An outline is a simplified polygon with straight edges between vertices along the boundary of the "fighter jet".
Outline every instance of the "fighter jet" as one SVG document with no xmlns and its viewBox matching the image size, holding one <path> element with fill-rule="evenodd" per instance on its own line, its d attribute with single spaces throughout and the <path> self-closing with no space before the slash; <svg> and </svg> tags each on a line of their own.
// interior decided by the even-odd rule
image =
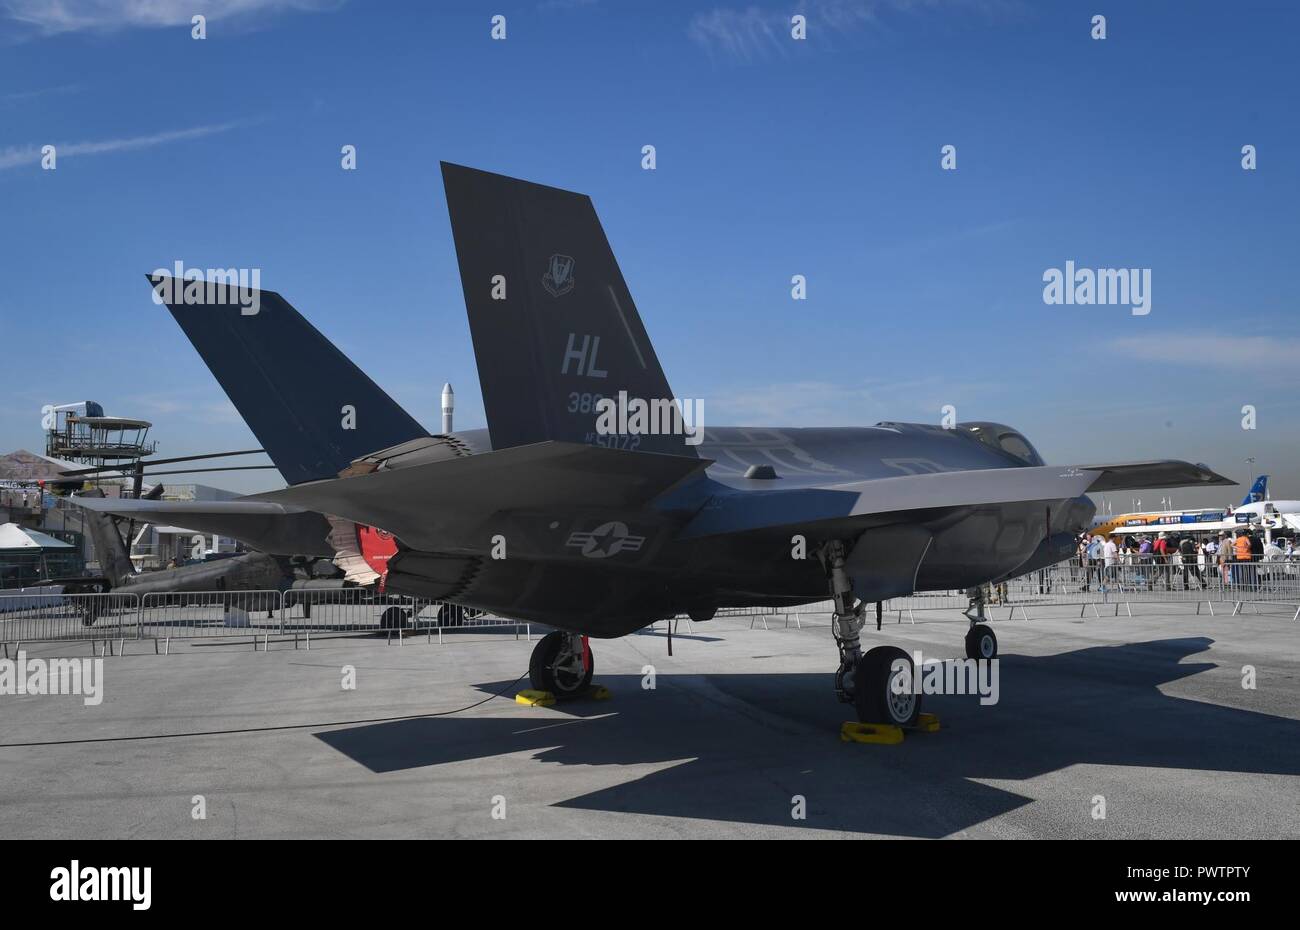
<svg viewBox="0 0 1300 930">
<path fill-rule="evenodd" d="M 380 528 L 398 540 L 388 567 L 388 588 L 556 628 L 539 642 L 529 663 L 532 686 L 566 699 L 589 689 L 595 667 L 589 638 L 619 637 L 676 614 L 704 621 L 724 607 L 789 606 L 831 599 L 838 657 L 833 689 L 864 721 L 912 726 L 920 714 L 920 695 L 893 692 L 898 676 L 911 673 L 909 656 L 893 646 L 861 647 L 868 607 L 912 592 L 963 589 L 973 596 L 967 656 L 992 660 L 998 644 L 980 609 L 980 588 L 1070 557 L 1095 512 L 1087 491 L 1233 484 L 1204 465 L 1165 461 L 1094 465 L 1047 465 L 1023 433 L 994 422 L 929 425 L 888 421 L 858 428 L 703 427 L 696 405 L 675 398 L 589 197 L 585 195 L 444 162 L 442 172 L 488 425 L 486 430 L 431 436 L 275 292 L 261 291 L 259 313 L 216 287 L 151 275 L 151 283 L 290 485 L 227 504 L 205 503 L 174 519 L 201 531 L 211 524 L 268 552 L 293 541 L 269 538 L 312 513 Z M 114 502 L 115 512 L 130 514 L 130 502 Z"/>
</svg>

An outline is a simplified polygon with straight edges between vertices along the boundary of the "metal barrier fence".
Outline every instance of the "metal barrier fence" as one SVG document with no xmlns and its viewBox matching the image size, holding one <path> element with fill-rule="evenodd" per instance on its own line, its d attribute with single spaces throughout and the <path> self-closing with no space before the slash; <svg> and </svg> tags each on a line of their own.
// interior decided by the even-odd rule
<svg viewBox="0 0 1300 930">
<path fill-rule="evenodd" d="M 150 640 L 167 648 L 172 639 L 247 639 L 266 648 L 272 637 L 310 642 L 313 636 L 382 634 L 400 641 L 415 634 L 440 640 L 446 630 L 513 629 L 515 636 L 531 636 L 531 625 L 436 601 L 376 594 L 363 588 L 315 590 L 216 591 L 177 593 L 38 594 L 31 593 L 0 595 L 0 642 L 6 650 L 22 643 Z M 1026 618 L 1037 608 L 1074 607 L 1099 617 L 1101 607 L 1131 616 L 1133 605 L 1182 603 L 1197 605 L 1197 612 L 1239 614 L 1251 606 L 1294 607 L 1292 621 L 1300 621 L 1300 564 L 1293 561 L 1233 562 L 1227 566 L 1152 562 L 1086 566 L 1072 560 L 986 589 L 986 610 L 992 620 L 1000 607 L 1008 610 L 1007 619 Z M 792 607 L 722 608 L 714 616 L 750 618 L 750 629 L 776 619 L 801 627 L 810 614 L 830 618 L 832 603 L 826 601 Z M 918 593 L 884 602 L 883 612 L 913 621 L 918 610 L 965 610 L 971 603 L 964 591 Z M 673 622 L 694 631 L 691 619 L 681 616 Z"/>
<path fill-rule="evenodd" d="M 243 640 L 267 646 L 272 638 L 304 642 L 309 649 L 312 637 L 381 634 L 400 641 L 415 635 L 441 639 L 445 630 L 513 629 L 515 636 L 531 636 L 530 625 L 440 602 L 408 597 L 377 595 L 365 589 L 352 589 L 177 592 L 172 593 L 28 594 L 0 596 L 0 642 L 6 650 L 27 643 L 71 641 L 107 642 L 150 641 L 169 649 L 171 640 Z"/>
<path fill-rule="evenodd" d="M 1102 607 L 1132 615 L 1132 607 L 1144 604 L 1194 604 L 1214 615 L 1227 609 L 1235 615 L 1250 605 L 1268 604 L 1294 606 L 1293 620 L 1300 620 L 1300 564 L 1295 561 L 1232 562 L 1225 565 L 1172 561 L 1155 561 L 1085 564 L 1073 560 L 986 588 L 986 606 L 992 616 L 995 608 L 1007 608 L 1007 618 L 1021 617 L 1027 619 L 1032 608 L 1079 607 L 1081 617 L 1089 612 L 1098 617 Z M 971 602 L 964 591 L 918 593 L 886 602 L 884 610 L 896 614 L 899 620 L 920 610 L 965 610 Z"/>
<path fill-rule="evenodd" d="M 991 619 L 1006 618 L 1029 619 L 1036 608 L 1079 608 L 1079 615 L 1101 616 L 1103 609 L 1117 616 L 1122 612 L 1131 616 L 1134 605 L 1188 604 L 1214 615 L 1229 612 L 1235 615 L 1254 605 L 1294 608 L 1292 619 L 1300 622 L 1300 561 L 1286 560 L 1229 563 L 1231 567 L 1177 562 L 1143 562 L 1088 566 L 1073 560 L 986 588 L 986 613 Z M 882 612 L 899 623 L 905 618 L 914 621 L 916 612 L 940 610 L 965 611 L 971 604 L 966 591 L 920 592 L 884 601 Z M 831 600 L 780 608 L 729 608 L 717 611 L 717 616 L 749 617 L 751 627 L 767 623 L 774 613 L 788 625 L 816 617 L 828 620 L 834 608 Z"/>
<path fill-rule="evenodd" d="M 16 594 L 0 595 L 0 643 L 112 640 L 137 639 L 140 610 L 140 597 L 133 593 L 107 593 L 103 594 Z"/>
<path fill-rule="evenodd" d="M 247 636 L 251 633 L 258 634 L 279 633 L 282 629 L 282 600 L 280 591 L 187 592 L 179 593 L 147 593 L 141 598 L 136 639 L 165 639 L 207 636 Z"/>
</svg>

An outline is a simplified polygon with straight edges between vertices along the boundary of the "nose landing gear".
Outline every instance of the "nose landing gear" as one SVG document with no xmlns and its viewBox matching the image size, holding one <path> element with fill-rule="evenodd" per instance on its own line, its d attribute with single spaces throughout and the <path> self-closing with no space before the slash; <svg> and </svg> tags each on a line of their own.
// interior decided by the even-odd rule
<svg viewBox="0 0 1300 930">
<path fill-rule="evenodd" d="M 835 690 L 840 702 L 853 704 L 861 722 L 907 727 L 915 725 L 920 717 L 921 696 L 913 686 L 915 680 L 912 660 L 902 649 L 886 646 L 875 647 L 863 655 L 860 644 L 860 633 L 865 625 L 866 602 L 856 602 L 851 579 L 845 569 L 846 553 L 843 541 L 835 540 L 826 544 L 822 554 L 829 578 L 835 608 L 832 629 L 840 656 L 840 664 L 835 676 Z"/>
<path fill-rule="evenodd" d="M 967 658 L 990 660 L 996 658 L 998 653 L 997 639 L 992 629 L 985 622 L 985 587 L 969 589 L 967 593 L 970 599 L 970 605 L 963 614 L 972 622 L 965 638 L 965 649 Z"/>
</svg>

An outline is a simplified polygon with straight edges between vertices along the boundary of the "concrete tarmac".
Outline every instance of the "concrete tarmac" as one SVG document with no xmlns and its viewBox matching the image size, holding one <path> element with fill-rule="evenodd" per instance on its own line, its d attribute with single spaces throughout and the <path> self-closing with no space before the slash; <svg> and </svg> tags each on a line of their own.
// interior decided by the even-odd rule
<svg viewBox="0 0 1300 930">
<path fill-rule="evenodd" d="M 998 703 L 984 707 L 976 696 L 926 696 L 923 708 L 941 717 L 939 733 L 912 732 L 897 746 L 842 743 L 839 726 L 854 715 L 831 691 L 836 655 L 826 616 L 806 617 L 804 628 L 749 629 L 749 619 L 732 617 L 680 628 L 669 658 L 663 626 L 615 641 L 593 641 L 597 682 L 610 687 L 612 699 L 533 709 L 513 702 L 533 646 L 512 632 L 452 631 L 441 645 L 417 637 L 399 645 L 372 636 L 314 639 L 310 650 L 275 641 L 267 653 L 234 641 L 173 644 L 172 655 L 154 655 L 152 643 L 128 643 L 127 655 L 104 658 L 104 702 L 87 707 L 79 696 L 0 696 L 0 836 L 62 838 L 209 837 L 1001 837 L 1223 838 L 1300 837 L 1300 629 L 1287 609 L 1236 617 L 1195 615 L 1192 606 L 1142 606 L 1135 616 L 1078 619 L 1076 607 L 993 623 L 1001 645 Z M 936 658 L 961 656 L 966 622 L 956 611 L 929 611 L 863 631 L 864 646 L 888 644 Z M 28 656 L 90 655 L 90 646 L 28 646 Z M 502 690 L 506 695 L 445 717 L 393 718 L 458 710 Z M 346 665 L 355 668 L 355 690 L 342 688 Z"/>
</svg>

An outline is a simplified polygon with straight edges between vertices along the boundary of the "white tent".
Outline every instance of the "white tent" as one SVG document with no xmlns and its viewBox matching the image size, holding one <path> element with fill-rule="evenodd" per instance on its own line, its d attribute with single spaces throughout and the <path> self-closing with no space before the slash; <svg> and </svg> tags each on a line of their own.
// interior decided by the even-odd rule
<svg viewBox="0 0 1300 930">
<path fill-rule="evenodd" d="M 0 550 L 31 549 L 73 549 L 72 545 L 40 532 L 19 526 L 13 522 L 0 525 Z"/>
</svg>

